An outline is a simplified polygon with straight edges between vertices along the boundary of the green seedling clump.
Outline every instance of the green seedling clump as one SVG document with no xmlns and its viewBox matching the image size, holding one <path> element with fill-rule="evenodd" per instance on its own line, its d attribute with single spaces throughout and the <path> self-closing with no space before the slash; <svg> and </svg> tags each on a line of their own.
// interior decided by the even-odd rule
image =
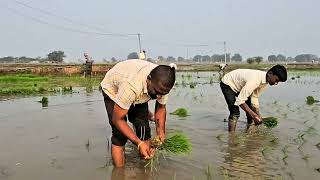
<svg viewBox="0 0 320 180">
<path fill-rule="evenodd" d="M 174 112 L 169 113 L 172 115 L 176 115 L 180 117 L 184 117 L 188 116 L 188 113 L 186 109 L 184 108 L 180 108 L 176 109 Z"/>
<path fill-rule="evenodd" d="M 311 105 L 315 103 L 320 101 L 316 100 L 315 100 L 313 96 L 307 96 L 306 100 L 307 98 L 307 104 L 310 105 Z"/>
<path fill-rule="evenodd" d="M 38 102 L 42 103 L 42 107 L 48 107 L 48 98 L 46 97 L 42 97 L 42 99 Z"/>
<path fill-rule="evenodd" d="M 177 133 L 175 134 L 167 139 L 166 139 L 162 145 L 164 150 L 167 152 L 178 155 L 179 154 L 187 154 L 191 152 L 192 148 L 192 146 L 188 139 L 184 134 L 180 133 Z"/>
<path fill-rule="evenodd" d="M 273 117 L 265 117 L 267 118 L 263 118 L 263 124 L 268 128 L 273 128 L 277 126 L 278 122 L 277 118 Z"/>
<path fill-rule="evenodd" d="M 184 134 L 180 133 L 175 133 L 175 134 L 168 138 L 162 143 L 159 137 L 160 136 L 157 136 L 151 139 L 150 142 L 151 147 L 154 149 L 154 153 L 153 157 L 149 160 L 145 166 L 146 167 L 150 167 L 151 171 L 156 170 L 157 170 L 158 160 L 160 154 L 164 155 L 166 153 L 177 155 L 182 155 L 190 153 L 192 149 L 192 146 L 188 139 Z"/>
</svg>

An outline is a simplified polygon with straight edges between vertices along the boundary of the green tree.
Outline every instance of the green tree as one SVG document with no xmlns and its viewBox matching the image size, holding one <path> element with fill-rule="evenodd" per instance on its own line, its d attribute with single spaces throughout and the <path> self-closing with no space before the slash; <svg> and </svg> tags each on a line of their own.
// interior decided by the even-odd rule
<svg viewBox="0 0 320 180">
<path fill-rule="evenodd" d="M 209 55 L 205 55 L 203 56 L 202 57 L 202 62 L 210 62 L 211 61 L 211 57 Z"/>
<path fill-rule="evenodd" d="M 277 61 L 280 62 L 286 61 L 286 56 L 285 56 L 281 54 L 280 53 L 277 57 Z"/>
<path fill-rule="evenodd" d="M 186 60 L 182 57 L 180 55 L 177 59 L 178 62 L 182 62 Z"/>
<path fill-rule="evenodd" d="M 193 61 L 196 62 L 201 62 L 201 60 L 202 56 L 200 55 L 196 55 L 193 57 Z"/>
<path fill-rule="evenodd" d="M 252 64 L 256 61 L 255 60 L 254 58 L 248 58 L 247 61 L 247 63 Z"/>
<path fill-rule="evenodd" d="M 263 61 L 263 57 L 257 56 L 258 57 L 254 57 L 254 61 L 258 64 L 259 64 Z"/>
<path fill-rule="evenodd" d="M 172 56 L 168 56 L 167 59 L 168 62 L 174 62 L 175 60 L 176 59 Z"/>
<path fill-rule="evenodd" d="M 112 57 L 111 60 L 113 63 L 118 61 L 117 60 L 115 57 L 114 57 Z"/>
<path fill-rule="evenodd" d="M 276 62 L 277 60 L 277 56 L 275 55 L 269 55 L 268 57 L 268 61 L 271 62 Z"/>
<path fill-rule="evenodd" d="M 166 59 L 162 56 L 158 56 L 158 60 L 160 61 L 164 61 Z"/>
<path fill-rule="evenodd" d="M 139 57 L 137 53 L 138 52 L 131 52 L 127 57 L 127 59 L 139 59 Z"/>
<path fill-rule="evenodd" d="M 242 56 L 239 54 L 237 53 L 233 55 L 231 59 L 232 61 L 237 62 L 241 62 L 242 60 Z"/>
<path fill-rule="evenodd" d="M 54 51 L 48 54 L 48 60 L 54 62 L 58 63 L 62 63 L 63 62 L 63 58 L 66 57 L 64 53 L 65 52 L 58 50 L 60 51 Z"/>
</svg>

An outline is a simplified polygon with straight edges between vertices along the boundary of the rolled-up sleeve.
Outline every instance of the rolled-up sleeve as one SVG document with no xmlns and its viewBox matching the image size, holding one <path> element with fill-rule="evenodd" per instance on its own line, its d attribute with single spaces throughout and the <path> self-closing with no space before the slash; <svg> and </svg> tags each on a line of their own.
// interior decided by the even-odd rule
<svg viewBox="0 0 320 180">
<path fill-rule="evenodd" d="M 136 94 L 132 89 L 129 83 L 124 83 L 119 86 L 118 91 L 115 97 L 115 103 L 121 107 L 121 108 L 126 109 L 128 110 L 133 103 L 136 98 Z"/>
<path fill-rule="evenodd" d="M 157 103 L 158 101 L 159 103 L 164 105 L 165 104 L 167 103 L 168 98 L 168 94 L 165 95 L 164 95 L 159 99 L 157 99 Z"/>
<path fill-rule="evenodd" d="M 262 85 L 264 86 L 259 87 L 253 91 L 252 95 L 250 96 L 251 98 L 251 103 L 253 107 L 258 108 L 259 108 L 259 98 L 263 91 L 266 89 L 267 85 Z"/>
<path fill-rule="evenodd" d="M 260 85 L 255 82 L 251 82 L 249 80 L 241 90 L 238 96 L 237 98 L 236 96 L 236 100 L 234 105 L 239 106 L 244 103 L 245 103 L 245 102 L 248 98 L 248 97 L 252 95 L 253 91 Z"/>
</svg>

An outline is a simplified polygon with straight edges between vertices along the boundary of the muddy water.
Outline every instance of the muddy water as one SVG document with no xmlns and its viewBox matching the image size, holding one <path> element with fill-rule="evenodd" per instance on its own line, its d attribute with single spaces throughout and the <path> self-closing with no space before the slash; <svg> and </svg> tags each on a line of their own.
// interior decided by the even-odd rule
<svg viewBox="0 0 320 180">
<path fill-rule="evenodd" d="M 152 173 L 144 169 L 144 162 L 139 159 L 134 146 L 129 143 L 126 148 L 127 161 L 125 169 L 114 169 L 110 160 L 109 141 L 111 131 L 107 123 L 107 117 L 100 91 L 87 92 L 82 88 L 76 89 L 77 93 L 62 95 L 50 96 L 48 108 L 43 108 L 38 102 L 42 97 L 19 98 L 0 102 L 0 179 L 14 180 L 19 179 L 30 179 L 34 180 L 51 179 L 67 180 L 72 179 L 111 179 L 115 180 L 130 179 L 221 179 L 318 179 L 320 174 L 317 170 L 320 166 L 320 149 L 315 145 L 320 142 L 319 104 L 306 105 L 305 96 L 312 95 L 319 100 L 320 79 L 319 74 L 299 73 L 291 73 L 290 77 L 299 75 L 302 77 L 281 84 L 276 87 L 269 87 L 260 99 L 261 113 L 265 116 L 273 116 L 278 117 L 280 124 L 275 129 L 270 130 L 260 127 L 256 133 L 246 133 L 245 116 L 243 112 L 235 134 L 228 134 L 225 120 L 228 115 L 227 107 L 219 86 L 216 73 L 209 72 L 197 73 L 178 73 L 178 85 L 171 93 L 168 105 L 168 112 L 174 111 L 178 107 L 188 108 L 190 116 L 182 119 L 168 114 L 167 121 L 167 132 L 173 132 L 179 130 L 188 135 L 193 145 L 193 151 L 191 155 L 182 157 L 169 156 L 165 159 L 159 158 L 160 164 L 158 171 Z M 192 88 L 182 86 L 182 80 L 186 83 L 194 82 L 201 83 Z M 191 78 L 187 78 L 187 74 L 191 74 Z"/>
</svg>

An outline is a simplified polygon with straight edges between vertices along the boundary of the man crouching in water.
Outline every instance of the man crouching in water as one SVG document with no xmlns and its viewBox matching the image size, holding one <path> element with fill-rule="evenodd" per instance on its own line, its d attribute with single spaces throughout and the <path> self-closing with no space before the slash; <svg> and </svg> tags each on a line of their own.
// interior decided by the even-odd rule
<svg viewBox="0 0 320 180">
<path fill-rule="evenodd" d="M 175 82 L 175 66 L 159 65 L 137 59 L 133 59 L 118 63 L 111 69 L 107 72 L 101 83 L 102 91 L 104 98 L 105 105 L 112 130 L 112 136 L 111 140 L 112 144 L 111 151 L 114 167 L 123 167 L 125 163 L 125 158 L 124 153 L 125 149 L 125 145 L 128 139 L 137 146 L 137 148 L 141 155 L 145 159 L 150 159 L 152 156 L 152 150 L 148 141 L 151 137 L 151 130 L 149 125 L 148 116 L 149 112 L 148 107 L 148 101 L 156 99 L 155 110 L 156 133 L 160 138 L 162 142 L 165 140 L 166 105 L 169 91 L 171 90 Z M 135 130 L 131 129 L 127 123 L 127 119 L 132 123 Z"/>
<path fill-rule="evenodd" d="M 266 88 L 268 84 L 272 86 L 278 84 L 278 82 L 285 82 L 287 79 L 287 71 L 285 67 L 281 65 L 275 65 L 270 69 L 266 72 L 258 70 L 248 69 L 237 69 L 230 72 L 225 75 L 222 79 L 220 85 L 222 91 L 228 106 L 230 113 L 228 121 L 228 130 L 231 132 L 235 131 L 237 122 L 240 115 L 239 106 L 246 112 L 248 128 L 252 125 L 258 125 L 262 123 L 262 118 L 259 112 L 259 101 L 258 99 L 261 94 Z"/>
</svg>

